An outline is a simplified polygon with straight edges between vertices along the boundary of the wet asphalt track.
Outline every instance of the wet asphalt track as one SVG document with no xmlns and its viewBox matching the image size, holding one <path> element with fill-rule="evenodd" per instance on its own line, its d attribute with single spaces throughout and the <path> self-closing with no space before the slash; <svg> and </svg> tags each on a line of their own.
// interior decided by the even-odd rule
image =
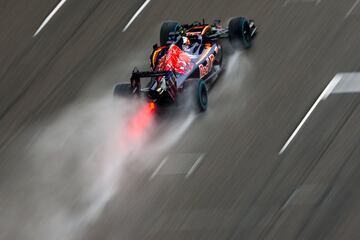
<svg viewBox="0 0 360 240">
<path fill-rule="evenodd" d="M 226 73 L 210 95 L 209 111 L 196 119 L 175 146 L 170 148 L 152 164 L 138 171 L 134 165 L 127 176 L 128 186 L 116 193 L 97 217 L 87 224 L 81 235 L 76 237 L 61 232 L 62 227 L 43 230 L 51 240 L 55 231 L 65 239 L 246 239 L 359 239 L 360 201 L 359 183 L 360 129 L 359 93 L 332 94 L 318 105 L 296 137 L 283 154 L 279 155 L 280 149 L 331 79 L 339 72 L 354 72 L 359 70 L 360 9 L 355 0 L 324 0 L 320 1 L 278 0 L 173 1 L 153 0 L 126 31 L 121 31 L 132 16 L 141 5 L 142 1 L 69 0 L 36 38 L 32 37 L 42 20 L 58 4 L 57 0 L 21 0 L 0 2 L 0 159 L 0 239 L 33 239 L 26 234 L 34 230 L 27 220 L 32 213 L 23 201 L 37 189 L 37 182 L 32 175 L 37 171 L 30 169 L 20 152 L 27 148 L 36 134 L 29 128 L 45 119 L 51 119 L 60 110 L 77 99 L 96 98 L 120 80 L 126 80 L 134 64 L 145 67 L 153 43 L 157 41 L 160 24 L 163 20 L 170 19 L 187 22 L 203 18 L 228 20 L 231 16 L 245 15 L 255 19 L 260 31 L 251 50 L 236 58 L 234 67 Z M 19 208 L 10 218 L 6 213 L 14 198 Z M 82 207 L 74 204 L 69 212 Z M 184 167 L 179 161 L 187 161 Z M 71 198 L 66 201 L 77 201 Z"/>
</svg>

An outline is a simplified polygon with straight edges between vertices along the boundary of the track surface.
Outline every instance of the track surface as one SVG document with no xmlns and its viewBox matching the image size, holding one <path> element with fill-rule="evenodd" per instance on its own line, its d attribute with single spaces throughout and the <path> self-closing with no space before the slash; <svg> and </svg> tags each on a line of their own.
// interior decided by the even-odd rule
<svg viewBox="0 0 360 240">
<path fill-rule="evenodd" d="M 354 72 L 359 70 L 360 55 L 357 51 L 360 40 L 360 9 L 355 0 L 332 0 L 312 1 L 290 0 L 266 1 L 262 0 L 180 1 L 153 0 L 126 31 L 122 30 L 143 1 L 68 0 L 36 38 L 31 37 L 43 19 L 57 4 L 56 0 L 8 1 L 0 3 L 0 50 L 0 239 L 36 239 L 36 235 L 55 240 L 55 232 L 63 239 L 297 239 L 359 239 L 360 198 L 359 183 L 360 179 L 359 162 L 360 121 L 359 94 L 333 94 L 321 102 L 294 140 L 282 155 L 278 154 L 284 143 L 319 95 L 337 72 Z M 36 210 L 26 200 L 46 187 L 47 180 L 41 181 L 33 177 L 43 169 L 33 169 L 22 154 L 37 135 L 30 127 L 55 116 L 62 109 L 78 99 L 93 99 L 101 95 L 122 79 L 127 79 L 133 65 L 146 66 L 152 44 L 158 41 L 158 31 L 162 21 L 169 19 L 185 22 L 202 19 L 221 19 L 225 21 L 231 17 L 243 15 L 255 19 L 260 31 L 251 50 L 231 58 L 237 60 L 210 95 L 209 111 L 196 119 L 179 141 L 151 164 L 143 168 L 131 167 L 126 177 L 128 186 L 119 190 L 106 204 L 96 218 L 86 224 L 82 233 L 75 237 L 68 232 L 62 232 L 61 223 L 53 229 L 36 229 L 37 223 L 28 221 Z M 71 183 L 64 179 L 72 177 L 69 172 L 56 182 L 71 189 Z M 62 194 L 55 191 L 43 195 L 47 198 L 54 196 L 52 201 L 60 201 L 58 197 Z M 75 197 L 66 200 L 74 203 L 68 211 L 81 209 Z M 4 214 L 15 202 L 19 208 L 11 216 Z M 179 171 L 178 161 L 184 158 L 190 163 Z M 164 159 L 162 167 L 153 172 Z M 47 221 L 38 216 L 35 221 Z M 27 235 L 35 231 L 41 232 L 33 235 Z"/>
</svg>

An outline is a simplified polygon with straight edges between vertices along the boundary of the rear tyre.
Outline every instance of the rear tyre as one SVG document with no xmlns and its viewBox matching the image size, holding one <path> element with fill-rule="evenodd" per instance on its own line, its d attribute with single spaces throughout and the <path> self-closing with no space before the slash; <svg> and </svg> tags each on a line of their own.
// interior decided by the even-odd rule
<svg viewBox="0 0 360 240">
<path fill-rule="evenodd" d="M 202 80 L 198 80 L 196 86 L 195 91 L 196 101 L 198 108 L 199 112 L 203 112 L 207 110 L 208 102 L 208 92 L 207 87 L 204 81 Z"/>
<path fill-rule="evenodd" d="M 121 97 L 127 97 L 131 96 L 132 92 L 131 85 L 130 83 L 120 83 L 116 85 L 114 89 L 114 96 Z"/>
<path fill-rule="evenodd" d="M 199 79 L 196 79 L 192 80 L 187 80 L 184 84 L 184 89 L 178 97 L 178 106 L 182 106 L 187 111 L 203 112 L 207 110 L 208 102 L 208 90 L 204 80 Z"/>
<path fill-rule="evenodd" d="M 246 18 L 242 17 L 231 18 L 229 25 L 229 38 L 230 42 L 235 49 L 241 49 L 241 47 L 247 49 L 251 47 L 251 33 L 250 22 Z"/>
<path fill-rule="evenodd" d="M 171 32 L 175 32 L 179 30 L 181 28 L 181 24 L 177 22 L 173 21 L 167 21 L 169 22 L 164 22 L 161 27 L 160 34 L 160 44 L 162 45 L 166 45 L 168 41 L 169 37 L 169 35 Z"/>
</svg>

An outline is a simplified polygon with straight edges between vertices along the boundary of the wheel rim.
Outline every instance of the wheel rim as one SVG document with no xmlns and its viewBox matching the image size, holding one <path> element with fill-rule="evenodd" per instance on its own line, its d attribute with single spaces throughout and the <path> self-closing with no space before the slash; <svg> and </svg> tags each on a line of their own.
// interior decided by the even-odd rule
<svg viewBox="0 0 360 240">
<path fill-rule="evenodd" d="M 176 25 L 174 31 L 176 32 L 180 29 L 181 25 L 177 24 L 179 25 Z"/>
<path fill-rule="evenodd" d="M 248 23 L 247 23 L 245 24 L 244 25 L 243 34 L 245 41 L 249 42 L 251 37 L 250 34 L 250 28 Z"/>
</svg>

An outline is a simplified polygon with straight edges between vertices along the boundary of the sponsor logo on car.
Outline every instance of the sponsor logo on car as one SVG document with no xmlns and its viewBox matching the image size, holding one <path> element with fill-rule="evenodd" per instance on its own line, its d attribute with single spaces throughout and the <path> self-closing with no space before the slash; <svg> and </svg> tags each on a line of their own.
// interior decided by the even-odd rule
<svg viewBox="0 0 360 240">
<path fill-rule="evenodd" d="M 199 65 L 200 77 L 201 78 L 205 77 L 212 69 L 215 58 L 214 54 L 211 54 L 206 60 L 206 65 L 202 64 Z"/>
</svg>

